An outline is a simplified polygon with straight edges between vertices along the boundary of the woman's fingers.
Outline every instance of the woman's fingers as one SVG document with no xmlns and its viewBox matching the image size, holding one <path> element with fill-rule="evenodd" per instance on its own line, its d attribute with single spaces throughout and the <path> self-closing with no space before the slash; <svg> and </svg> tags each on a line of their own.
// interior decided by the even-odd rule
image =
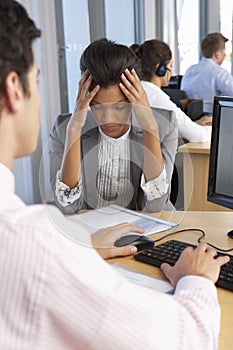
<svg viewBox="0 0 233 350">
<path fill-rule="evenodd" d="M 121 76 L 122 83 L 119 85 L 122 91 L 129 101 L 134 104 L 148 107 L 149 105 L 147 97 L 145 92 L 142 86 L 139 78 L 135 70 L 133 68 L 130 72 L 127 68 Z"/>
<path fill-rule="evenodd" d="M 136 72 L 134 70 L 134 74 L 127 69 L 126 69 L 122 75 L 121 74 L 121 79 L 124 86 L 128 91 L 132 93 L 135 98 L 139 97 L 138 96 L 138 92 L 140 91 L 140 80 L 135 76 Z"/>
<path fill-rule="evenodd" d="M 93 81 L 93 79 L 91 75 L 90 75 L 88 71 L 85 71 L 82 77 L 79 82 L 79 87 L 77 96 L 76 101 L 76 110 L 79 110 L 87 108 L 94 97 L 99 90 L 101 86 L 97 85 L 96 84 L 95 88 L 90 91 L 90 87 Z"/>
<path fill-rule="evenodd" d="M 86 70 L 82 76 L 79 82 L 79 86 L 78 91 L 77 100 L 79 99 L 84 85 L 90 75 L 88 71 Z"/>
</svg>

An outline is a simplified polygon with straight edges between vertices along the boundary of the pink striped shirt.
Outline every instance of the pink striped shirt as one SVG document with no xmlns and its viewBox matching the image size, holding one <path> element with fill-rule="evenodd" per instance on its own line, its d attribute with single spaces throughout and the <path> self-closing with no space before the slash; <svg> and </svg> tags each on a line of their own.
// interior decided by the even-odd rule
<svg viewBox="0 0 233 350">
<path fill-rule="evenodd" d="M 0 330 L 0 349 L 6 350 L 15 349 L 45 350 L 89 349 L 104 350 L 156 349 L 177 350 L 187 349 L 210 350 L 217 349 L 220 319 L 220 312 L 215 285 L 207 279 L 195 276 L 182 278 L 179 282 L 174 296 L 159 293 L 128 282 L 99 257 L 96 251 L 92 248 L 83 228 L 72 223 L 68 229 L 67 222 L 56 208 L 39 205 L 26 206 L 14 193 L 14 176 L 9 170 L 0 164 Z M 65 229 L 80 243 L 75 243 L 60 233 Z"/>
</svg>

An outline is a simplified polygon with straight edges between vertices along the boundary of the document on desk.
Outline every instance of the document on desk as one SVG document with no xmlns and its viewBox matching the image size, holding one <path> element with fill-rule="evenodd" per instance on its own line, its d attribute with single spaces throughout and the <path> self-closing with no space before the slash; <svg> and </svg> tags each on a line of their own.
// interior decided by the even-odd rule
<svg viewBox="0 0 233 350">
<path fill-rule="evenodd" d="M 143 286 L 147 288 L 153 289 L 159 292 L 171 294 L 175 293 L 174 292 L 174 288 L 170 282 L 162 280 L 132 271 L 121 267 L 116 264 L 112 264 L 112 265 L 115 269 L 132 283 L 138 284 Z"/>
<path fill-rule="evenodd" d="M 83 213 L 67 217 L 68 221 L 69 220 L 75 221 L 85 227 L 87 231 L 91 234 L 102 228 L 115 225 L 126 222 L 137 225 L 145 229 L 144 235 L 148 235 L 153 234 L 174 228 L 179 225 L 176 223 L 159 219 L 155 217 L 141 213 L 115 205 L 110 205 L 110 206 L 99 208 Z"/>
</svg>

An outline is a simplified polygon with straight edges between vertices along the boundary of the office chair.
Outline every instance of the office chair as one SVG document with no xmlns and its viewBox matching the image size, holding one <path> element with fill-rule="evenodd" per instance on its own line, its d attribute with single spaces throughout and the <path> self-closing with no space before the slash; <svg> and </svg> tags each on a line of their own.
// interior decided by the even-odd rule
<svg viewBox="0 0 233 350">
<path fill-rule="evenodd" d="M 178 107 L 182 109 L 194 122 L 203 116 L 203 100 L 197 99 L 188 99 L 188 97 L 185 91 L 177 89 L 164 87 L 162 89 Z"/>
<path fill-rule="evenodd" d="M 173 89 L 180 89 L 181 85 L 182 77 L 184 76 L 180 75 L 174 75 L 176 76 L 171 76 L 169 83 L 168 88 Z"/>
<path fill-rule="evenodd" d="M 170 98 L 177 106 L 183 110 L 183 106 L 181 102 L 179 101 L 188 99 L 186 92 L 183 90 L 176 89 L 172 88 L 162 87 L 162 89 Z"/>
</svg>

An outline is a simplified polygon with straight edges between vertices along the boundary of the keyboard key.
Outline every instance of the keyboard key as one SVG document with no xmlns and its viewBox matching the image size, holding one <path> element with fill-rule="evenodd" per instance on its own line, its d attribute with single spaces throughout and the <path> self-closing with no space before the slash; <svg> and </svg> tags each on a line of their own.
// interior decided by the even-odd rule
<svg viewBox="0 0 233 350">
<path fill-rule="evenodd" d="M 163 263 L 166 262 L 172 265 L 174 265 L 178 259 L 181 253 L 185 248 L 189 246 L 195 247 L 197 246 L 191 244 L 174 240 L 170 240 L 157 246 L 151 249 L 145 250 L 135 255 L 134 258 L 139 261 L 158 267 Z M 216 284 L 219 287 L 233 291 L 233 256 L 230 256 L 230 260 L 227 264 L 222 266 L 220 273 L 219 278 Z M 227 254 L 220 253 L 217 255 L 225 255 Z"/>
</svg>

